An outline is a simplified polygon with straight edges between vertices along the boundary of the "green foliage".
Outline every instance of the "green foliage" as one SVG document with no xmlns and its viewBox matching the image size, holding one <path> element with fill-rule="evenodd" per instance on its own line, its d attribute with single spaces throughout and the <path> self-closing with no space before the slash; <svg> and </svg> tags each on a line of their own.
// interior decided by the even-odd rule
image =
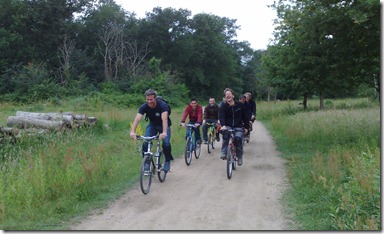
<svg viewBox="0 0 384 234">
<path fill-rule="evenodd" d="M 183 85 L 176 89 L 185 91 L 175 94 L 174 103 L 185 95 L 205 99 L 211 96 L 220 99 L 223 88 L 230 87 L 237 93 L 249 91 L 256 97 L 266 99 L 274 96 L 280 99 L 295 99 L 303 95 L 315 94 L 328 97 L 370 96 L 379 100 L 380 84 L 380 4 L 376 1 L 331 2 L 313 1 L 278 1 L 273 5 L 278 15 L 274 46 L 269 47 L 267 51 L 253 51 L 247 41 L 240 42 L 236 40 L 236 32 L 240 27 L 235 20 L 210 14 L 200 13 L 193 16 L 189 10 L 156 7 L 142 19 L 137 19 L 136 15 L 125 10 L 113 1 L 99 1 L 91 0 L 48 2 L 42 0 L 30 1 L 16 1 L 6 0 L 0 2 L 0 21 L 2 25 L 0 32 L 0 100 L 7 101 L 29 102 L 46 99 L 82 96 L 97 91 L 113 95 L 120 91 L 137 94 L 143 92 L 141 85 L 150 83 L 152 79 L 137 85 L 139 90 L 129 88 L 147 77 L 154 77 L 158 80 Z M 32 77 L 41 76 L 32 82 L 20 78 L 27 73 Z M 157 84 L 159 91 L 168 93 L 173 87 L 164 89 Z M 109 87 L 103 87 L 105 82 L 110 82 Z M 162 74 L 173 78 L 161 78 Z"/>
<path fill-rule="evenodd" d="M 292 93 L 298 96 L 306 94 L 315 94 L 332 98 L 337 97 L 349 97 L 355 95 L 359 84 L 366 84 L 380 93 L 378 78 L 379 74 L 380 46 L 380 2 L 366 1 L 353 2 L 312 1 L 308 0 L 300 1 L 285 0 L 287 1 L 276 1 L 273 6 L 276 10 L 278 17 L 274 45 L 268 48 L 266 55 L 263 59 L 266 75 L 272 85 L 284 91 L 286 95 Z"/>
<path fill-rule="evenodd" d="M 49 79 L 49 73 L 46 68 L 44 64 L 30 64 L 21 68 L 19 72 L 15 73 L 11 78 L 11 82 L 10 86 L 13 88 L 14 92 L 8 95 L 12 97 L 11 100 L 26 103 L 30 103 L 42 100 L 46 100 L 50 98 L 59 95 L 60 97 L 61 90 L 60 86 L 52 79 Z"/>
<path fill-rule="evenodd" d="M 258 102 L 258 116 L 268 123 L 268 127 L 276 140 L 278 147 L 287 161 L 287 174 L 292 188 L 284 195 L 287 205 L 294 210 L 294 218 L 300 230 L 379 230 L 381 226 L 380 207 L 380 112 L 379 103 L 373 103 L 360 99 L 345 99 L 343 100 L 330 100 L 326 103 L 330 109 L 322 111 L 315 110 L 304 112 L 299 109 L 292 108 L 292 102 L 268 103 L 264 102 Z M 264 114 L 268 114 L 269 120 L 265 118 Z"/>
</svg>

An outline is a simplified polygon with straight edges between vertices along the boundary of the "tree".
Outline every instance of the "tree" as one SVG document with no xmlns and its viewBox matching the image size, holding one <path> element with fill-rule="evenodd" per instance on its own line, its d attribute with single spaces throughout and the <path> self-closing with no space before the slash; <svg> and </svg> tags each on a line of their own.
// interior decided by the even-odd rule
<svg viewBox="0 0 384 234">
<path fill-rule="evenodd" d="M 279 56 L 275 61 L 281 62 L 284 66 L 279 65 L 270 58 L 269 69 L 274 66 L 274 70 L 280 70 L 278 78 L 294 85 L 302 95 L 306 96 L 310 93 L 318 94 L 320 98 L 320 109 L 324 108 L 323 102 L 325 95 L 346 94 L 354 89 L 356 85 L 365 82 L 361 75 L 361 71 L 370 70 L 364 74 L 370 74 L 370 79 L 377 77 L 378 59 L 378 53 L 371 49 L 369 53 L 365 52 L 367 48 L 374 48 L 378 50 L 378 25 L 374 23 L 378 16 L 374 1 L 365 1 L 359 2 L 365 6 L 371 6 L 362 9 L 368 9 L 372 12 L 360 14 L 369 18 L 366 25 L 370 32 L 365 31 L 367 37 L 363 37 L 358 31 L 355 22 L 351 17 L 355 7 L 361 9 L 361 5 L 355 6 L 357 1 L 312 1 L 308 0 L 298 1 L 280 1 L 273 5 L 278 13 L 279 25 L 276 29 L 275 35 L 276 45 L 273 51 L 274 56 Z M 371 63 L 361 64 L 360 61 L 368 61 L 368 53 Z M 356 47 L 350 46 L 363 43 L 363 46 Z"/>
</svg>

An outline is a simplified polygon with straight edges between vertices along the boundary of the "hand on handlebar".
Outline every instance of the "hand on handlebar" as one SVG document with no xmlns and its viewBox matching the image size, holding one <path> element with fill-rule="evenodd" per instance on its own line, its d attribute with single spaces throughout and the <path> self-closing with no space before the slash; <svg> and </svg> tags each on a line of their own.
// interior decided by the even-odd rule
<svg viewBox="0 0 384 234">
<path fill-rule="evenodd" d="M 134 140 L 135 142 L 137 139 L 137 137 L 136 133 L 132 132 L 130 134 L 130 138 Z"/>
<path fill-rule="evenodd" d="M 165 139 L 167 136 L 167 134 L 165 133 L 161 133 L 159 136 L 160 139 Z"/>
</svg>

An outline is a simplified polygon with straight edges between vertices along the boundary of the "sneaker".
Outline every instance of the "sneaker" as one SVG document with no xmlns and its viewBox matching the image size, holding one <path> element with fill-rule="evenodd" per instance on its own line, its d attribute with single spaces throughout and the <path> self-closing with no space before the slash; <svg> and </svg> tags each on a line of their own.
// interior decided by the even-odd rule
<svg viewBox="0 0 384 234">
<path fill-rule="evenodd" d="M 216 138 L 217 143 L 218 142 L 220 142 L 220 137 L 218 135 Z"/>
<path fill-rule="evenodd" d="M 200 145 L 201 144 L 201 140 L 197 140 L 196 143 Z"/>
<path fill-rule="evenodd" d="M 170 161 L 166 161 L 164 164 L 164 169 L 163 167 L 164 172 L 168 172 L 170 169 Z"/>
<path fill-rule="evenodd" d="M 238 157 L 238 164 L 240 167 L 243 163 L 243 160 L 241 156 L 239 159 Z"/>
<path fill-rule="evenodd" d="M 208 141 L 206 140 L 203 141 L 204 144 L 208 144 Z"/>
<path fill-rule="evenodd" d="M 221 153 L 220 159 L 226 160 L 224 159 L 226 159 L 226 155 L 222 154 Z"/>
</svg>

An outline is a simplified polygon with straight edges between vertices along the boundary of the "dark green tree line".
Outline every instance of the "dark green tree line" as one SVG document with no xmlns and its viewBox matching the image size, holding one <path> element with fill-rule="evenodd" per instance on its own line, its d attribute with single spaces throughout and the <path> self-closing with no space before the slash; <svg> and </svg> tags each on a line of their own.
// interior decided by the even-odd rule
<svg viewBox="0 0 384 234">
<path fill-rule="evenodd" d="M 295 95 L 304 96 L 304 100 L 310 95 L 318 95 L 320 99 L 320 108 L 323 108 L 323 97 L 341 97 L 351 95 L 356 95 L 359 86 L 368 85 L 379 92 L 380 52 L 380 2 L 368 0 L 360 1 L 351 0 L 347 1 L 328 0 L 324 1 L 313 1 L 309 0 L 295 1 L 280 0 L 273 5 L 278 14 L 277 25 L 275 32 L 275 44 L 269 48 L 263 59 L 264 68 L 267 72 L 271 85 L 279 88 L 281 92 L 287 93 L 291 92 Z"/>
<path fill-rule="evenodd" d="M 137 19 L 134 13 L 124 10 L 112 0 L 84 0 L 80 1 L 62 0 L 47 1 L 39 0 L 6 0 L 1 2 L 0 17 L 0 48 L 2 52 L 0 56 L 0 81 L 2 92 L 1 98 L 7 100 L 16 100 L 15 97 L 24 94 L 17 91 L 20 83 L 27 87 L 40 85 L 43 93 L 53 89 L 57 95 L 81 95 L 93 90 L 103 90 L 103 83 L 113 83 L 118 90 L 131 93 L 139 93 L 143 90 L 134 90 L 137 82 L 159 78 L 149 67 L 150 60 L 155 58 L 161 61 L 159 69 L 172 78 L 173 82 L 165 84 L 167 90 L 174 84 L 184 84 L 190 96 L 205 98 L 209 96 L 219 96 L 225 87 L 234 86 L 241 92 L 242 84 L 241 71 L 244 64 L 240 63 L 243 56 L 252 57 L 252 51 L 247 43 L 242 44 L 233 39 L 238 28 L 235 20 L 208 14 L 199 14 L 192 17 L 190 10 L 156 7 L 142 19 Z M 41 70 L 41 75 L 36 75 L 29 84 L 23 78 L 25 73 L 34 75 L 30 71 Z M 39 99 L 38 95 L 31 99 L 28 95 L 33 95 L 26 91 L 24 100 L 34 101 Z M 243 53 L 239 53 L 239 45 L 242 45 Z M 46 98 L 47 94 L 40 97 Z"/>
</svg>

